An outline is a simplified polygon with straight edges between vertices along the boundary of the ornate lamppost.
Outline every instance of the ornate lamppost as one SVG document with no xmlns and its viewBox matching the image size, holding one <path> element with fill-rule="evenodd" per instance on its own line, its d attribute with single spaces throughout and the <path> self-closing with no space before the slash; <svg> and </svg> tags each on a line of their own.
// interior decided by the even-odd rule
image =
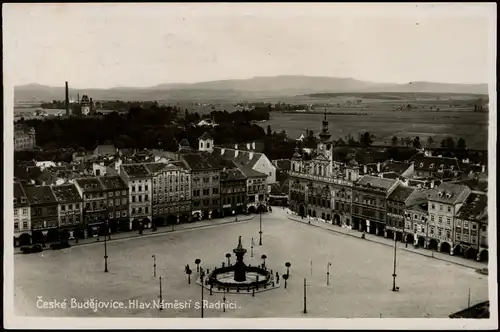
<svg viewBox="0 0 500 332">
<path fill-rule="evenodd" d="M 392 291 L 394 291 L 394 292 L 399 290 L 399 287 L 396 287 L 396 260 L 397 244 L 396 235 L 394 238 L 394 257 L 393 272 L 392 277 L 393 275 L 393 284 Z"/>
<path fill-rule="evenodd" d="M 108 266 L 107 261 L 108 257 L 107 252 L 107 233 L 104 238 L 105 238 L 104 243 L 104 249 L 105 251 L 104 256 L 105 264 L 105 268 L 104 272 L 108 272 Z M 107 232 L 109 232 L 108 223 L 106 220 L 106 226 Z"/>
<path fill-rule="evenodd" d="M 152 255 L 153 261 L 153 272 L 155 278 L 156 276 L 156 256 L 154 255 Z"/>
</svg>

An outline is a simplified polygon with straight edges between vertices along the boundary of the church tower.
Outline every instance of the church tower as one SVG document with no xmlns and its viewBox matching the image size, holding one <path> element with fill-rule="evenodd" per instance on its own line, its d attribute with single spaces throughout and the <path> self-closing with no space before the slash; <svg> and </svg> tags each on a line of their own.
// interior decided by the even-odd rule
<svg viewBox="0 0 500 332">
<path fill-rule="evenodd" d="M 205 132 L 199 139 L 199 151 L 203 151 L 207 152 L 212 153 L 213 149 L 213 140 L 207 132 Z"/>
<path fill-rule="evenodd" d="M 320 141 L 318 142 L 317 149 L 317 153 L 319 154 L 323 154 L 328 160 L 333 161 L 332 144 L 329 140 L 331 137 L 329 130 L 329 124 L 327 120 L 326 109 L 325 107 L 324 119 L 322 122 L 322 129 L 319 135 Z"/>
</svg>

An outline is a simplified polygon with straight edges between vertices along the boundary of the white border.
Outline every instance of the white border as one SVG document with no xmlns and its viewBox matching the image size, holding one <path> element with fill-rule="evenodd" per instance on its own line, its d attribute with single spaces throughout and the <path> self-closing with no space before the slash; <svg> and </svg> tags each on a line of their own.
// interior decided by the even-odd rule
<svg viewBox="0 0 500 332">
<path fill-rule="evenodd" d="M 231 4 L 224 3 L 210 4 L 171 4 L 168 11 L 162 10 L 153 11 L 163 15 L 177 16 L 238 15 L 253 15 L 279 17 L 310 15 L 331 15 L 331 10 L 342 9 L 342 16 L 346 13 L 360 15 L 357 11 L 362 5 L 366 14 L 366 7 L 370 8 L 369 16 L 395 16 L 415 15 L 415 7 L 422 16 L 482 16 L 490 19 L 489 86 L 489 173 L 489 236 L 490 250 L 489 277 L 490 308 L 491 318 L 482 320 L 434 319 L 320 319 L 313 318 L 275 319 L 227 319 L 167 318 L 163 319 L 133 318 L 110 319 L 106 318 L 68 318 L 18 317 L 14 316 L 13 283 L 13 223 L 4 222 L 4 309 L 5 327 L 22 329 L 41 328 L 59 329 L 71 327 L 76 328 L 119 328 L 128 329 L 157 328 L 189 328 L 196 329 L 219 328 L 239 328 L 304 329 L 448 329 L 498 329 L 498 315 L 496 247 L 496 142 L 497 133 L 496 122 L 496 29 L 497 25 L 496 10 L 496 3 L 393 3 L 389 4 L 345 3 L 328 4 L 324 3 L 289 3 L 275 4 L 271 3 Z M 3 54 L 4 84 L 4 221 L 12 220 L 13 200 L 9 198 L 13 192 L 13 172 L 12 163 L 13 145 L 8 143 L 14 141 L 12 128 L 14 99 L 12 81 L 13 74 L 9 69 L 9 63 L 15 61 L 14 55 L 9 53 L 11 39 L 4 33 L 4 50 Z M 30 10 L 36 10 L 37 6 L 65 6 L 64 10 L 92 11 L 92 15 L 100 15 L 119 6 L 121 12 L 128 12 L 132 15 L 144 15 L 147 7 L 147 15 L 151 15 L 150 7 L 166 6 L 164 4 L 121 4 L 3 4 L 4 20 L 7 10 L 13 6 L 30 6 Z"/>
</svg>

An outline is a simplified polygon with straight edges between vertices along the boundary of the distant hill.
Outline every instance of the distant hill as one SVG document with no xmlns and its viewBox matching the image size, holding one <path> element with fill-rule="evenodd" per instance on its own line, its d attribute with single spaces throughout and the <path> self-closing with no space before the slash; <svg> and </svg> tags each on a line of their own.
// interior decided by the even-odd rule
<svg viewBox="0 0 500 332">
<path fill-rule="evenodd" d="M 96 100 L 194 100 L 246 100 L 275 97 L 289 97 L 299 95 L 321 93 L 348 93 L 363 92 L 367 93 L 382 92 L 427 93 L 488 94 L 487 84 L 458 84 L 427 82 L 413 82 L 405 84 L 376 83 L 347 78 L 308 76 L 298 76 L 287 75 L 283 76 L 257 77 L 249 79 L 224 80 L 195 83 L 176 83 L 162 84 L 148 88 L 119 87 L 108 89 L 71 89 L 70 81 L 70 92 L 71 98 L 76 98 L 77 94 L 86 94 Z M 16 87 L 14 92 L 15 102 L 64 100 L 64 87 L 53 87 L 36 84 L 31 84 Z"/>
</svg>

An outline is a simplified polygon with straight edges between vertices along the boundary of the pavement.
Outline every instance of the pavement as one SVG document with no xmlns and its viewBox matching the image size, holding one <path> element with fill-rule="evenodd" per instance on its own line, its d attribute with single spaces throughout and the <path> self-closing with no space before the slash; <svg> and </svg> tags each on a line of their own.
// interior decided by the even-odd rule
<svg viewBox="0 0 500 332">
<path fill-rule="evenodd" d="M 428 257 L 448 262 L 470 268 L 477 269 L 488 268 L 488 262 L 480 262 L 459 256 L 453 256 L 448 253 L 439 252 L 422 248 L 416 248 L 410 244 L 407 245 L 401 242 L 397 242 L 396 245 L 398 250 L 403 250 Z M 361 237 L 362 232 L 339 226 L 332 224 L 320 219 L 310 217 L 310 223 L 311 227 L 319 227 L 334 232 L 358 238 L 361 241 L 375 242 L 384 245 L 394 247 L 394 240 L 371 234 L 365 234 L 365 238 L 364 241 Z M 302 218 L 295 213 L 290 211 L 289 209 L 284 209 L 275 208 L 277 213 L 285 214 L 288 219 L 305 224 L 309 224 L 308 218 Z"/>
<path fill-rule="evenodd" d="M 145 229 L 141 235 L 135 230 L 128 232 L 115 233 L 111 235 L 111 239 L 108 239 L 107 242 L 136 238 L 140 238 L 186 230 L 203 228 L 243 222 L 248 221 L 256 217 L 256 215 L 240 215 L 236 221 L 234 216 L 222 218 L 197 221 L 190 223 L 183 223 L 175 225 L 175 227 L 167 226 L 158 227 L 156 231 L 152 231 L 151 229 Z M 95 237 L 84 239 L 79 239 L 77 244 L 76 240 L 70 240 L 69 242 L 72 247 L 96 244 L 104 242 L 104 237 L 100 236 L 98 242 L 97 237 Z M 20 246 L 19 247 L 14 248 L 14 255 L 22 254 Z M 50 250 L 50 243 L 47 242 L 45 250 Z"/>
</svg>

